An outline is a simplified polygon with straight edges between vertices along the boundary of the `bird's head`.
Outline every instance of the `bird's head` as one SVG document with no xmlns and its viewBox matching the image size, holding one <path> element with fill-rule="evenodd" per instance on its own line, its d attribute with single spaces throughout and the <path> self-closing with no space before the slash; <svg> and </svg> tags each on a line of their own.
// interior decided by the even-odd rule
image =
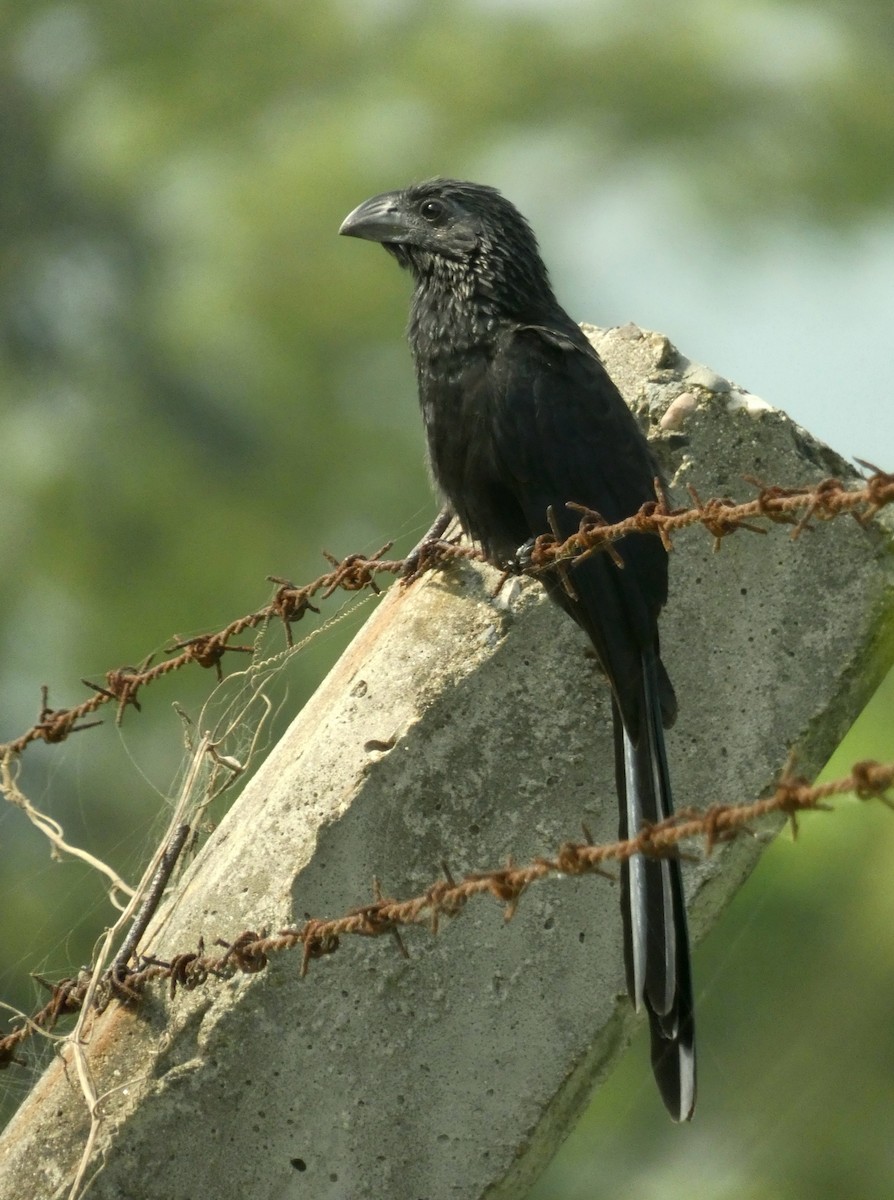
<svg viewBox="0 0 894 1200">
<path fill-rule="evenodd" d="M 478 184 L 438 178 L 403 189 L 378 195 L 359 205 L 342 223 L 339 233 L 381 243 L 405 267 L 409 267 L 418 281 L 436 277 L 457 287 L 474 279 L 478 293 L 508 300 L 514 294 L 541 301 L 552 296 L 548 278 L 532 229 L 519 211 L 494 188 Z"/>
</svg>

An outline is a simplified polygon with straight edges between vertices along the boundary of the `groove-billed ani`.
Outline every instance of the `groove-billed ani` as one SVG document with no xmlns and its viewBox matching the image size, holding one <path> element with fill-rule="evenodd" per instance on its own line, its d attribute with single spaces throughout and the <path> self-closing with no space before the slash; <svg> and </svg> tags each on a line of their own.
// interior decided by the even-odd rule
<svg viewBox="0 0 894 1200">
<path fill-rule="evenodd" d="M 565 505 L 576 501 L 616 523 L 652 498 L 659 471 L 642 432 L 585 336 L 556 300 L 533 233 L 521 214 L 495 189 L 475 184 L 438 179 L 366 200 L 346 218 L 339 232 L 382 243 L 415 280 L 408 335 L 415 363 L 432 468 L 438 486 L 465 529 L 496 565 L 506 565 L 532 537 L 553 531 L 565 537 L 578 530 L 579 517 Z M 675 717 L 675 696 L 659 655 L 658 615 L 667 598 L 667 556 L 658 537 L 633 534 L 615 543 L 623 569 L 606 553 L 595 554 L 562 575 L 554 571 L 545 581 L 551 595 L 589 635 L 612 687 L 615 740 L 615 766 L 622 838 L 671 815 L 672 801 L 663 730 Z M 665 1103 L 675 1120 L 689 1119 L 695 1100 L 694 1022 L 686 916 L 678 859 L 635 856 L 623 867 L 621 888 L 627 982 L 633 1005 L 647 1009 L 651 1029 L 653 1070 Z"/>
</svg>

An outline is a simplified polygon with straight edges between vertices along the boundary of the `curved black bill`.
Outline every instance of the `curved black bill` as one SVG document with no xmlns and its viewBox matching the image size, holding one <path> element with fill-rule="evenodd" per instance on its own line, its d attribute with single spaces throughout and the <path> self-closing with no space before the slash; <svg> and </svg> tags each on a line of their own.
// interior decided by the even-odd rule
<svg viewBox="0 0 894 1200">
<path fill-rule="evenodd" d="M 351 236 L 382 243 L 404 241 L 409 232 L 400 200 L 400 193 L 391 192 L 372 197 L 355 208 L 345 219 L 338 230 L 340 235 Z"/>
</svg>

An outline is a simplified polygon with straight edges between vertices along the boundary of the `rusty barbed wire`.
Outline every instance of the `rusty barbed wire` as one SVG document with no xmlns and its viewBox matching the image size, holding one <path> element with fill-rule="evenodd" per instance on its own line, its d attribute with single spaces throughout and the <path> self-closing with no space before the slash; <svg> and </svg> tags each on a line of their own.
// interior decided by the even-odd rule
<svg viewBox="0 0 894 1200">
<path fill-rule="evenodd" d="M 81 681 L 95 693 L 80 703 L 69 708 L 52 709 L 49 705 L 47 687 L 41 688 L 41 704 L 37 722 L 17 738 L 0 746 L 0 757 L 19 754 L 32 742 L 59 743 L 71 734 L 94 726 L 101 722 L 79 723 L 109 702 L 116 704 L 116 722 L 120 724 L 128 707 L 142 711 L 137 692 L 157 680 L 192 663 L 215 670 L 219 681 L 222 677 L 221 661 L 227 652 L 253 653 L 253 646 L 230 645 L 233 639 L 274 619 L 282 620 L 288 645 L 292 645 L 291 624 L 303 617 L 307 611 L 319 612 L 310 601 L 319 591 L 328 596 L 338 589 L 353 591 L 368 587 L 378 590 L 374 580 L 377 573 L 399 574 L 403 560 L 387 561 L 382 557 L 392 545 L 388 543 L 369 558 L 354 554 L 340 561 L 328 556 L 334 568 L 301 588 L 279 577 L 267 577 L 278 586 L 272 600 L 266 605 L 234 620 L 215 632 L 183 640 L 175 636 L 166 652 L 174 656 L 152 666 L 154 654 L 145 659 L 139 667 L 125 666 L 107 672 L 103 684 Z"/>
<path fill-rule="evenodd" d="M 82 681 L 94 694 L 70 708 L 51 708 L 47 688 L 43 685 L 37 722 L 12 741 L 0 744 L 0 759 L 20 755 L 33 741 L 54 744 L 102 722 L 85 720 L 109 702 L 116 705 L 116 723 L 121 724 L 128 707 L 140 712 L 139 691 L 162 677 L 192 664 L 215 670 L 219 680 L 222 676 L 222 660 L 227 653 L 252 653 L 254 647 L 230 644 L 242 634 L 278 620 L 282 623 L 288 647 L 293 645 L 291 626 L 310 612 L 320 612 L 312 601 L 319 595 L 324 600 L 339 590 L 380 592 L 378 575 L 404 575 L 409 583 L 428 570 L 456 558 L 481 558 L 474 547 L 439 538 L 427 545 L 414 558 L 389 560 L 384 557 L 394 543 L 387 543 L 369 557 L 356 553 L 339 560 L 324 551 L 332 569 L 302 587 L 275 575 L 267 578 L 278 586 L 272 599 L 265 605 L 234 620 L 217 631 L 186 639 L 175 638 L 165 652 L 174 656 L 153 665 L 154 654 L 137 666 L 124 666 L 106 672 L 103 683 Z M 645 503 L 635 515 L 615 524 L 607 524 L 598 513 L 575 504 L 568 505 L 581 513 L 580 530 L 563 542 L 553 533 L 536 539 L 518 570 L 536 577 L 558 566 L 565 572 L 574 560 L 601 551 L 612 553 L 611 543 L 633 532 L 658 534 L 667 549 L 672 549 L 671 534 L 697 524 L 704 525 L 718 548 L 723 538 L 740 529 L 766 533 L 756 520 L 793 525 L 792 538 L 796 538 L 815 520 L 826 521 L 848 512 L 865 525 L 884 506 L 894 502 L 894 475 L 861 462 L 872 473 L 859 488 L 846 487 L 838 478 L 828 478 L 809 488 L 783 488 L 748 477 L 745 481 L 759 490 L 756 499 L 738 504 L 727 498 L 713 498 L 703 502 L 691 486 L 692 507 L 671 509 L 657 479 L 656 500 Z"/>
<path fill-rule="evenodd" d="M 834 796 L 853 793 L 861 800 L 879 799 L 894 811 L 894 802 L 887 794 L 894 786 L 894 764 L 868 760 L 855 763 L 847 777 L 813 786 L 786 767 L 772 795 L 748 803 L 715 806 L 703 811 L 688 807 L 659 823 L 645 826 L 634 838 L 596 845 L 589 841 L 563 843 L 552 857 L 539 857 L 522 867 L 509 862 L 496 870 L 469 873 L 457 882 L 445 864 L 443 876 L 418 895 L 402 901 L 383 896 L 377 879 L 373 883 L 374 900 L 333 919 L 308 918 L 302 926 L 283 929 L 274 934 L 264 930 L 244 930 L 231 941 L 215 939 L 223 954 L 209 954 L 201 937 L 195 950 L 182 952 L 165 961 L 139 953 L 132 968 L 120 952 L 103 975 L 95 995 L 95 1007 L 101 1011 L 113 1000 L 133 1007 L 152 981 L 167 981 L 171 1000 L 179 989 L 193 990 L 213 979 L 226 980 L 238 973 L 255 974 L 265 970 L 272 955 L 302 947 L 300 975 L 305 977 L 313 961 L 336 952 L 345 936 L 377 937 L 391 935 L 403 956 L 409 957 L 399 929 L 423 924 L 437 935 L 442 917 L 456 918 L 473 898 L 489 895 L 504 907 L 505 920 L 512 919 L 527 888 L 551 876 L 606 875 L 605 864 L 622 861 L 640 853 L 656 858 L 679 853 L 680 842 L 702 839 L 706 856 L 719 844 L 751 831 L 751 824 L 773 813 L 785 814 L 797 834 L 797 815 L 809 811 L 831 811 L 826 801 Z M 0 1040 L 0 1070 L 20 1061 L 16 1050 L 35 1033 L 49 1033 L 62 1017 L 80 1012 L 92 975 L 85 969 L 76 976 L 53 983 L 34 975 L 52 994 L 46 1004 Z"/>
<path fill-rule="evenodd" d="M 872 472 L 862 488 L 850 488 L 834 477 L 826 478 L 811 488 L 788 488 L 769 484 L 748 475 L 744 481 L 758 490 L 757 498 L 739 504 L 729 498 L 713 498 L 703 502 L 693 485 L 687 488 L 693 502 L 691 507 L 670 509 L 660 479 L 654 481 L 656 499 L 642 505 L 638 512 L 619 522 L 609 525 L 599 513 L 572 502 L 566 506 L 581 513 L 580 530 L 563 541 L 552 534 L 542 535 L 534 541 L 527 557 L 533 574 L 552 568 L 557 561 L 584 558 L 594 552 L 607 549 L 613 542 L 631 533 L 657 533 L 668 552 L 673 548 L 670 534 L 700 523 L 713 536 L 715 550 L 719 549 L 723 538 L 741 529 L 765 534 L 766 528 L 753 523 L 758 520 L 794 526 L 791 539 L 795 540 L 815 521 L 826 521 L 849 512 L 862 524 L 868 523 L 880 509 L 894 501 L 894 475 L 857 459 L 863 467 Z"/>
</svg>

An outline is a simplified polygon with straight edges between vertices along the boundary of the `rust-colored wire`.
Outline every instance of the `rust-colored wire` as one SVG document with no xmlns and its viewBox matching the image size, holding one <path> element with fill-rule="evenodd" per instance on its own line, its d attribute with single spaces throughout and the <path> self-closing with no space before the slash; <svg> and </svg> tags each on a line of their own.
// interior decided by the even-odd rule
<svg viewBox="0 0 894 1200">
<path fill-rule="evenodd" d="M 407 954 L 398 932 L 401 927 L 424 925 L 437 934 L 441 917 L 455 917 L 476 897 L 491 896 L 504 906 L 507 920 L 513 916 L 526 889 L 547 877 L 605 874 L 605 865 L 641 853 L 653 856 L 676 854 L 682 840 L 703 839 L 705 852 L 745 832 L 755 821 L 774 813 L 786 814 L 795 828 L 798 813 L 829 809 L 825 801 L 836 795 L 853 793 L 862 799 L 879 799 L 894 809 L 887 792 L 894 786 L 894 762 L 863 761 L 855 764 L 847 776 L 815 787 L 786 771 L 771 796 L 747 804 L 715 806 L 705 811 L 685 809 L 659 824 L 647 826 L 631 839 L 598 845 L 587 842 L 562 844 L 552 857 L 537 858 L 530 863 L 468 874 L 456 882 L 447 870 L 421 894 L 401 901 L 382 896 L 376 881 L 373 900 L 333 919 L 310 918 L 301 926 L 272 933 L 245 929 L 230 942 L 216 939 L 224 953 L 208 954 L 201 940 L 196 950 L 180 952 L 166 962 L 137 954 L 134 967 L 127 966 L 120 954 L 104 975 L 95 999 L 99 1008 L 113 1000 L 134 1004 L 151 981 L 166 980 L 172 999 L 179 988 L 194 989 L 216 979 L 264 971 L 272 955 L 302 947 L 301 975 L 305 975 L 312 961 L 337 951 L 344 936 L 396 936 L 400 952 Z M 45 1005 L 0 1041 L 0 1069 L 16 1061 L 16 1049 L 36 1032 L 51 1030 L 63 1016 L 79 1011 L 90 982 L 89 972 L 54 983 L 41 979 L 52 995 Z"/>
<path fill-rule="evenodd" d="M 83 681 L 94 694 L 70 708 L 50 708 L 47 689 L 43 687 L 38 722 L 14 739 L 0 745 L 0 757 L 19 755 L 33 742 L 57 743 L 100 722 L 84 720 L 109 703 L 115 704 L 119 724 L 128 708 L 140 711 L 139 691 L 158 679 L 191 664 L 214 669 L 220 678 L 225 653 L 252 653 L 252 647 L 231 643 L 243 633 L 278 619 L 284 626 L 287 643 L 292 644 L 291 626 L 310 612 L 319 611 L 311 601 L 319 595 L 325 600 L 337 590 L 379 592 L 378 576 L 401 575 L 411 580 L 430 567 L 461 557 L 480 557 L 475 548 L 440 539 L 425 548 L 408 577 L 405 573 L 407 560 L 386 560 L 389 542 L 369 557 L 354 553 L 341 560 L 327 554 L 332 569 L 301 587 L 281 578 L 269 577 L 278 586 L 271 601 L 214 632 L 183 640 L 175 638 L 166 652 L 172 656 L 154 666 L 150 656 L 139 667 L 125 666 L 108 671 L 102 684 Z M 739 504 L 720 497 L 703 502 L 692 487 L 693 507 L 669 510 L 661 487 L 656 480 L 656 500 L 645 503 L 635 515 L 615 524 L 606 524 L 599 514 L 577 505 L 568 506 L 581 512 L 580 530 L 563 542 L 550 533 L 535 540 L 521 569 L 535 577 L 560 564 L 601 551 L 612 553 L 611 543 L 630 533 L 656 533 L 670 550 L 671 534 L 696 524 L 704 525 L 719 547 L 721 539 L 740 529 L 766 532 L 756 521 L 791 524 L 795 538 L 814 520 L 828 520 L 848 512 L 864 523 L 894 500 L 894 475 L 871 468 L 874 473 L 859 488 L 847 487 L 834 477 L 808 488 L 784 488 L 747 480 L 759 490 L 756 499 Z"/>
</svg>

